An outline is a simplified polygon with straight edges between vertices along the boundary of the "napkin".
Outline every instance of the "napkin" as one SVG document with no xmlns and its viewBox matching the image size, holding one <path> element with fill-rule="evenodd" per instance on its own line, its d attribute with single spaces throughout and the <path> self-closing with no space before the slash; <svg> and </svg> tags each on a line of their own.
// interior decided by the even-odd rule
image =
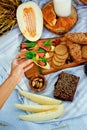
<svg viewBox="0 0 87 130">
<path fill-rule="evenodd" d="M 37 93 L 45 96 L 54 97 L 53 93 L 54 89 L 54 85 L 57 79 L 59 73 L 62 71 L 69 72 L 67 73 L 73 74 L 80 77 L 80 81 L 79 81 L 78 85 L 74 98 L 73 102 L 66 102 L 68 101 L 63 102 L 65 106 L 65 111 L 62 117 L 58 119 L 55 119 L 51 121 L 43 122 L 46 123 L 57 122 L 63 120 L 77 117 L 82 115 L 87 114 L 87 105 L 86 101 L 87 97 L 87 77 L 84 72 L 84 65 L 81 65 L 81 66 L 69 68 L 70 69 L 66 69 L 47 75 L 46 74 L 47 85 L 46 89 L 42 92 Z M 10 72 L 11 64 L 11 63 L 13 59 L 19 52 L 19 48 L 21 43 L 24 39 L 24 38 L 19 29 L 17 24 L 13 30 L 9 32 L 5 35 L 1 37 L 0 38 L 0 85 L 8 76 Z M 87 32 L 87 6 L 83 5 L 84 4 L 80 4 L 77 6 L 72 0 L 73 5 L 76 7 L 78 15 L 78 20 L 75 26 L 70 32 Z M 33 93 L 36 93 L 32 91 L 29 86 L 29 81 L 24 74 L 22 80 L 16 87 L 16 89 L 19 90 L 19 89 L 26 90 Z M 47 38 L 59 36 L 53 33 L 52 33 L 45 28 L 44 27 L 43 33 L 41 37 L 42 38 Z M 19 100 L 22 102 L 20 103 L 34 104 L 34 103 L 28 100 L 22 96 L 18 94 Z M 42 6 L 47 2 L 50 0 L 32 0 L 35 1 L 42 9 Z M 26 2 L 28 0 L 23 0 L 23 2 Z"/>
</svg>

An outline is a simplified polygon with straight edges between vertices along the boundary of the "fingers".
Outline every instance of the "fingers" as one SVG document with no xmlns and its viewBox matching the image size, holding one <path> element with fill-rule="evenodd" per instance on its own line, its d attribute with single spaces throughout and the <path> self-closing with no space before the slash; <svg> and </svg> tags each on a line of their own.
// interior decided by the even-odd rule
<svg viewBox="0 0 87 130">
<path fill-rule="evenodd" d="M 20 64 L 26 61 L 25 59 L 18 59 L 17 62 L 18 60 L 18 64 Z"/>
<path fill-rule="evenodd" d="M 18 60 L 19 58 L 18 57 L 20 56 L 16 55 L 12 62 L 12 65 L 18 65 Z"/>
<path fill-rule="evenodd" d="M 33 67 L 34 64 L 32 60 L 28 60 L 22 59 L 21 60 L 18 56 L 18 54 L 13 61 L 12 64 L 13 64 L 12 67 L 14 67 L 18 66 L 18 68 L 23 70 L 24 73 L 26 71 Z"/>
<path fill-rule="evenodd" d="M 25 61 L 20 64 L 21 68 L 24 68 L 29 65 L 34 61 L 31 60 L 27 60 Z"/>
<path fill-rule="evenodd" d="M 19 55 L 16 55 L 15 60 L 14 58 L 13 63 L 14 61 L 21 65 L 22 69 L 23 68 L 28 65 L 32 63 L 33 62 L 30 58 L 29 60 L 23 59 L 20 58 Z"/>
<path fill-rule="evenodd" d="M 23 67 L 24 72 L 25 72 L 31 68 L 32 68 L 34 64 L 32 60 L 27 60 L 22 63 L 21 64 L 22 69 Z"/>
<path fill-rule="evenodd" d="M 34 63 L 31 63 L 31 64 L 27 66 L 24 68 L 24 72 L 25 72 L 33 67 Z"/>
</svg>

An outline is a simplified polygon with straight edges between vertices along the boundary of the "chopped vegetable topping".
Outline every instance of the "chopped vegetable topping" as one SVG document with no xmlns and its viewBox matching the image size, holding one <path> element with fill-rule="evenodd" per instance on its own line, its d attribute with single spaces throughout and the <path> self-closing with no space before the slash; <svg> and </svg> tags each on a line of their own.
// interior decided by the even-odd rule
<svg viewBox="0 0 87 130">
<path fill-rule="evenodd" d="M 46 40 L 43 44 L 45 46 L 50 46 L 50 39 Z"/>
<path fill-rule="evenodd" d="M 39 58 L 38 63 L 42 66 L 46 66 L 47 64 L 47 60 L 44 58 Z"/>
<path fill-rule="evenodd" d="M 42 52 L 37 52 L 38 56 L 43 58 L 45 54 Z"/>
<path fill-rule="evenodd" d="M 28 47 L 32 48 L 36 46 L 36 42 L 27 41 L 25 42 Z"/>
<path fill-rule="evenodd" d="M 39 74 L 43 74 L 42 69 L 39 65 L 38 68 Z"/>
<path fill-rule="evenodd" d="M 46 53 L 46 50 L 45 50 L 41 48 L 40 48 L 36 51 Z"/>
<path fill-rule="evenodd" d="M 46 41 L 44 38 L 43 40 L 39 40 L 37 43 L 39 46 L 43 44 L 42 43 Z"/>
<path fill-rule="evenodd" d="M 27 51 L 25 54 L 27 59 L 34 59 L 35 61 L 36 53 L 31 51 Z"/>
<path fill-rule="evenodd" d="M 28 46 L 24 43 L 22 43 L 21 46 L 22 49 L 27 47 Z"/>
</svg>

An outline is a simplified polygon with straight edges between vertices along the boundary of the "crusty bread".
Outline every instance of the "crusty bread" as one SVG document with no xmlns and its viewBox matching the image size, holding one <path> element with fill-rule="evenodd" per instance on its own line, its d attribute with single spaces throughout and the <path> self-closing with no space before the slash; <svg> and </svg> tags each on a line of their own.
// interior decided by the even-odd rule
<svg viewBox="0 0 87 130">
<path fill-rule="evenodd" d="M 51 1 L 52 2 L 48 2 L 42 9 L 44 22 L 44 26 L 49 30 L 57 34 L 63 34 L 67 32 L 72 28 L 73 28 L 77 21 L 78 17 L 76 10 L 72 5 L 72 10 L 70 16 L 66 17 L 60 17 L 56 16 L 53 6 L 53 2 Z"/>
<path fill-rule="evenodd" d="M 67 42 L 67 47 L 68 45 L 70 55 L 72 56 L 74 60 L 78 62 L 79 61 L 81 61 L 82 57 L 82 56 L 81 52 L 82 54 L 81 49 L 81 45 L 80 44 L 76 44 L 71 42 Z M 86 58 L 87 58 L 87 57 L 86 56 Z"/>
<path fill-rule="evenodd" d="M 54 89 L 54 94 L 55 98 L 67 101 L 73 101 L 77 86 L 77 85 L 79 81 L 80 77 L 77 76 L 72 74 L 67 73 L 62 71 L 58 76 L 57 80 L 54 86 L 55 86 Z"/>
<path fill-rule="evenodd" d="M 65 34 L 64 38 L 65 36 L 65 40 L 66 39 L 69 41 L 80 44 L 87 44 L 87 34 L 85 34 L 81 32 L 79 33 L 71 33 Z"/>
</svg>

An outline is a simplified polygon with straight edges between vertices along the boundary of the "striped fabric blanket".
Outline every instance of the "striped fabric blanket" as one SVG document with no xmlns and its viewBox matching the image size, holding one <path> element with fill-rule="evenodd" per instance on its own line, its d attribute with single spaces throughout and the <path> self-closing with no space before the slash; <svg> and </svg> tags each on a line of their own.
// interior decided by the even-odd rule
<svg viewBox="0 0 87 130">
<path fill-rule="evenodd" d="M 86 104 L 87 96 L 87 77 L 84 72 L 84 65 L 82 65 L 80 66 L 71 68 L 62 70 L 48 75 L 46 75 L 47 85 L 46 89 L 42 92 L 38 93 L 43 95 L 53 97 L 54 85 L 57 79 L 58 75 L 61 71 L 67 72 L 71 74 L 73 74 L 80 77 L 80 81 L 79 81 L 78 85 L 74 98 L 73 102 L 66 102 L 68 101 L 63 102 L 65 105 L 65 112 L 63 116 L 61 118 L 53 120 L 54 122 L 63 120 L 77 117 L 82 115 L 87 114 L 87 102 Z M 11 63 L 13 59 L 19 52 L 19 48 L 20 44 L 24 39 L 24 38 L 20 32 L 18 26 L 16 25 L 14 29 L 5 35 L 1 37 L 0 38 L 0 84 L 6 79 L 10 72 Z M 69 32 L 87 32 L 87 6 L 83 5 L 82 3 L 78 1 L 79 4 L 77 6 L 72 0 L 73 5 L 76 7 L 78 15 L 78 19 L 77 23 L 73 29 Z M 33 93 L 34 93 L 29 87 L 28 80 L 24 75 L 22 80 L 16 88 L 17 89 L 27 90 Z M 56 35 L 50 32 L 46 29 L 44 27 L 43 35 L 42 33 L 42 38 L 54 37 L 58 35 Z M 33 0 L 38 3 L 37 4 L 41 7 L 47 2 L 50 0 Z M 27 103 L 31 104 L 33 103 L 27 100 L 27 99 L 23 97 L 18 94 L 19 98 L 20 99 L 22 103 Z M 26 2 L 26 0 L 23 0 L 23 2 Z"/>
</svg>

